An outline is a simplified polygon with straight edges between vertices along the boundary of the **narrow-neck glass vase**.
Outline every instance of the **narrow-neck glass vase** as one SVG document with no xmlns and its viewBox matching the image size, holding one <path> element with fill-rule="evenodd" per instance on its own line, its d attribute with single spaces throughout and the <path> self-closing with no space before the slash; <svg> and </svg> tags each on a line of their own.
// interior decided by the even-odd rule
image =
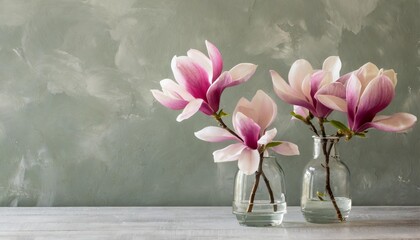
<svg viewBox="0 0 420 240">
<path fill-rule="evenodd" d="M 235 178 L 234 188 L 233 213 L 235 214 L 240 225 L 259 227 L 266 226 L 276 226 L 281 224 L 283 220 L 283 216 L 286 212 L 285 185 L 285 181 L 284 174 L 282 169 L 274 157 L 264 157 L 262 160 L 261 172 L 258 171 L 251 175 L 247 175 L 239 169 Z"/>
<path fill-rule="evenodd" d="M 344 222 L 348 217 L 351 209 L 350 186 L 350 173 L 348 168 L 340 159 L 338 152 L 338 137 L 320 137 L 314 136 L 314 144 L 313 159 L 309 161 L 304 170 L 303 175 L 301 202 L 301 209 L 306 221 L 314 223 L 333 223 Z"/>
</svg>

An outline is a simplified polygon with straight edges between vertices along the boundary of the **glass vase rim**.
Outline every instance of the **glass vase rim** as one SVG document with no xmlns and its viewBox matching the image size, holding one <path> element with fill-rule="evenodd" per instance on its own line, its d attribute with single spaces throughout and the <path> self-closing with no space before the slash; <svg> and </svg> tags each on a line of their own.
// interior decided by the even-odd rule
<svg viewBox="0 0 420 240">
<path fill-rule="evenodd" d="M 326 136 L 318 136 L 314 135 L 311 137 L 315 140 L 320 140 L 324 139 L 329 140 L 339 140 L 339 137 L 337 136 L 328 135 Z"/>
</svg>

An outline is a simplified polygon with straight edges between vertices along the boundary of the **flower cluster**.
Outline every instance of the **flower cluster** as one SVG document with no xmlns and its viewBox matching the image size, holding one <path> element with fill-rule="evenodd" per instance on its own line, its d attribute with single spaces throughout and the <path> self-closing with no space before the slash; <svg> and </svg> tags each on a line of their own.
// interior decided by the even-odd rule
<svg viewBox="0 0 420 240">
<path fill-rule="evenodd" d="M 277 106 L 271 98 L 260 89 L 250 102 L 244 98 L 240 99 L 232 115 L 233 130 L 223 122 L 222 117 L 226 115 L 219 107 L 222 94 L 225 89 L 245 82 L 255 73 L 257 66 L 250 63 L 240 63 L 228 71 L 223 71 L 223 61 L 220 51 L 211 43 L 206 41 L 208 56 L 197 50 L 192 49 L 187 52 L 187 56 L 173 57 L 171 65 L 175 80 L 165 79 L 160 82 L 162 90 L 151 90 L 154 98 L 167 108 L 184 111 L 177 117 L 177 121 L 182 121 L 189 118 L 198 111 L 213 117 L 218 123 L 220 127 L 210 126 L 195 133 L 196 138 L 210 142 L 217 142 L 229 140 L 236 142 L 213 153 L 215 162 L 220 162 L 238 160 L 238 167 L 247 174 L 252 174 L 257 170 L 259 162 L 269 149 L 283 155 L 295 155 L 299 154 L 298 148 L 295 144 L 284 141 L 275 141 L 276 128 L 267 130 L 277 115 Z M 363 137 L 369 128 L 392 132 L 404 132 L 413 126 L 417 119 L 414 115 L 407 113 L 396 113 L 390 116 L 382 115 L 376 115 L 389 105 L 394 97 L 397 78 L 394 70 L 384 70 L 371 63 L 367 63 L 358 69 L 340 77 L 341 62 L 338 56 L 330 56 L 324 61 L 322 69 L 314 70 L 310 63 L 303 59 L 295 61 L 291 67 L 288 76 L 289 85 L 275 70 L 270 70 L 274 90 L 280 99 L 294 106 L 293 117 L 301 120 L 310 126 L 316 135 L 326 136 L 324 123 L 330 123 L 338 128 L 337 136 L 349 139 L 355 135 Z M 328 116 L 335 110 L 347 113 L 347 125 L 335 120 L 327 120 Z M 313 118 L 317 118 L 320 125 L 319 131 L 311 122 Z"/>
<path fill-rule="evenodd" d="M 182 121 L 192 116 L 198 111 L 213 117 L 221 127 L 209 126 L 195 133 L 196 138 L 210 142 L 218 142 L 228 140 L 236 142 L 223 149 L 218 150 L 213 153 L 215 162 L 221 162 L 238 160 L 238 168 L 248 175 L 256 172 L 263 156 L 268 155 L 268 149 L 287 156 L 300 154 L 297 145 L 290 142 L 273 140 L 277 133 L 276 128 L 266 130 L 274 120 L 277 114 L 277 107 L 273 100 L 260 89 L 250 102 L 244 98 L 240 99 L 232 115 L 232 121 L 233 129 L 229 128 L 221 118 L 227 114 L 219 109 L 222 92 L 227 88 L 247 81 L 254 73 L 257 66 L 250 63 L 240 63 L 228 71 L 223 71 L 223 61 L 219 50 L 211 43 L 206 41 L 208 56 L 197 50 L 192 49 L 187 52 L 187 56 L 173 57 L 171 65 L 176 82 L 170 79 L 165 79 L 160 82 L 163 91 L 151 90 L 155 99 L 168 108 L 176 110 L 183 110 L 181 114 L 177 117 L 177 121 Z"/>
<path fill-rule="evenodd" d="M 321 122 L 329 122 L 339 129 L 338 135 L 345 135 L 349 140 L 353 135 L 364 136 L 368 128 L 375 128 L 379 130 L 390 132 L 402 132 L 411 128 L 417 120 L 416 116 L 408 113 L 396 113 L 390 116 L 376 115 L 386 108 L 391 102 L 395 94 L 395 87 L 397 83 L 397 74 L 392 70 L 379 69 L 375 64 L 367 63 L 358 69 L 340 77 L 339 72 L 341 68 L 341 62 L 339 58 L 335 56 L 331 56 L 326 59 L 323 64 L 322 70 L 313 70 L 311 64 L 305 60 L 297 60 L 292 66 L 289 73 L 289 85 L 276 71 L 271 71 L 272 80 L 274 89 L 279 98 L 288 103 L 294 105 L 294 116 L 309 124 L 313 117 L 318 118 Z M 347 126 L 337 121 L 332 120 L 328 121 L 327 118 L 333 110 L 335 110 L 347 113 Z"/>
</svg>

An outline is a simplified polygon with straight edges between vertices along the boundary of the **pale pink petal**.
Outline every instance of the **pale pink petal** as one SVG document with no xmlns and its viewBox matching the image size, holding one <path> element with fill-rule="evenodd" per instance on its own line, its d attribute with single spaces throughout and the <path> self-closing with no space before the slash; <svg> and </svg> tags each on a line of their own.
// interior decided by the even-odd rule
<svg viewBox="0 0 420 240">
<path fill-rule="evenodd" d="M 297 145 L 293 143 L 285 141 L 280 141 L 282 142 L 280 145 L 270 148 L 277 153 L 282 155 L 287 156 L 299 155 L 300 153 Z"/>
<path fill-rule="evenodd" d="M 294 113 L 295 113 L 305 118 L 306 118 L 309 116 L 309 112 L 308 109 L 307 109 L 303 107 L 294 105 L 293 108 Z M 296 120 L 298 118 L 292 117 L 292 120 Z"/>
<path fill-rule="evenodd" d="M 307 75 L 304 79 L 301 86 L 302 92 L 308 102 L 313 105 L 313 99 L 311 93 L 311 75 Z"/>
<path fill-rule="evenodd" d="M 246 116 L 254 120 L 255 121 L 254 119 L 256 119 L 258 114 L 256 108 L 255 110 L 251 103 L 251 102 L 246 99 L 247 98 L 242 97 L 237 103 L 233 113 L 232 116 L 235 116 L 237 112 L 241 112 L 242 113 Z M 235 124 L 234 121 L 233 124 Z"/>
<path fill-rule="evenodd" d="M 318 102 L 330 109 L 346 112 L 347 110 L 347 104 L 345 100 L 346 94 L 346 89 L 344 85 L 342 83 L 338 82 L 334 82 L 324 86 L 319 90 L 315 96 Z"/>
<path fill-rule="evenodd" d="M 256 94 L 251 101 L 251 107 L 256 110 L 257 115 L 252 118 L 260 127 L 262 131 L 266 131 L 265 130 L 274 120 L 277 115 L 277 106 L 273 100 L 263 91 L 262 90 L 258 90 Z"/>
<path fill-rule="evenodd" d="M 273 100 L 264 92 L 262 90 L 258 90 L 256 94 L 250 102 L 246 98 L 241 98 L 238 102 L 235 108 L 233 115 L 234 115 L 238 112 L 242 113 L 246 116 L 250 118 L 259 125 L 261 129 L 262 134 L 268 126 L 273 122 L 277 114 L 277 106 Z"/>
<path fill-rule="evenodd" d="M 237 144 L 232 144 L 222 149 L 217 150 L 213 152 L 214 161 L 217 162 L 222 162 L 238 160 L 240 153 L 247 147 L 241 143 L 235 143 Z"/>
<path fill-rule="evenodd" d="M 198 111 L 203 103 L 203 100 L 201 99 L 195 99 L 193 100 L 187 104 L 182 113 L 179 115 L 178 116 L 176 120 L 179 122 L 180 122 L 191 117 L 192 116 Z"/>
<path fill-rule="evenodd" d="M 333 110 L 335 110 L 343 112 L 347 112 L 347 104 L 345 100 L 341 98 L 331 95 L 317 95 L 317 100 L 325 106 Z"/>
<path fill-rule="evenodd" d="M 176 110 L 184 109 L 188 103 L 189 102 L 182 99 L 177 99 L 166 95 L 162 92 L 158 90 L 151 90 L 152 93 L 155 99 L 159 102 L 164 106 L 171 109 Z"/>
<path fill-rule="evenodd" d="M 396 87 L 397 83 L 397 73 L 394 73 L 396 72 L 392 69 L 388 69 L 390 70 L 384 70 L 383 73 L 385 75 L 390 79 L 394 86 L 394 88 Z"/>
<path fill-rule="evenodd" d="M 187 90 L 190 94 L 196 98 L 206 99 L 206 94 L 210 84 L 207 73 L 204 68 L 195 62 L 191 58 L 184 56 L 174 58 L 171 64 L 175 79 L 179 84 Z"/>
<path fill-rule="evenodd" d="M 304 59 L 299 59 L 293 63 L 290 69 L 288 77 L 289 83 L 291 87 L 292 88 L 296 91 L 302 94 L 303 94 L 302 91 L 301 86 L 302 88 L 302 83 L 307 75 L 312 75 L 313 71 L 313 69 L 310 63 Z"/>
<path fill-rule="evenodd" d="M 363 125 L 364 123 L 371 122 L 376 114 L 381 111 L 389 105 L 395 95 L 393 83 L 389 79 L 389 78 L 383 75 L 381 75 L 370 81 L 362 94 L 359 102 L 352 130 L 359 131 L 359 127 Z"/>
<path fill-rule="evenodd" d="M 258 148 L 258 141 L 259 137 L 260 129 L 259 125 L 256 123 L 250 118 L 246 116 L 242 113 L 241 112 L 237 112 L 233 117 L 234 127 L 239 136 L 243 139 L 245 145 L 249 147 L 249 148 L 256 149 Z"/>
<path fill-rule="evenodd" d="M 370 62 L 369 62 L 365 64 L 357 70 L 355 74 L 356 74 L 361 83 L 361 91 L 363 92 L 371 80 L 378 76 L 379 71 L 378 67 L 374 64 Z"/>
<path fill-rule="evenodd" d="M 260 160 L 260 156 L 258 150 L 253 150 L 245 147 L 239 156 L 238 162 L 238 166 L 241 171 L 248 175 L 254 174 L 258 169 L 259 162 Z"/>
<path fill-rule="evenodd" d="M 223 67 L 223 60 L 220 51 L 217 49 L 218 48 L 208 41 L 205 41 L 208 53 L 212 63 L 213 74 L 212 81 L 213 82 L 219 77 L 222 71 Z"/>
<path fill-rule="evenodd" d="M 402 112 L 400 113 L 396 113 L 390 116 L 376 116 L 371 123 L 367 124 L 366 129 L 371 127 L 380 130 L 388 132 L 404 132 L 408 130 L 413 127 L 413 126 L 417 120 L 417 117 L 411 114 Z"/>
<path fill-rule="evenodd" d="M 357 76 L 355 74 L 351 74 L 347 82 L 346 91 L 347 112 L 348 118 L 348 122 L 350 127 L 353 128 L 355 116 L 356 114 L 356 110 L 359 103 L 361 92 L 361 83 Z"/>
<path fill-rule="evenodd" d="M 164 94 L 175 98 L 182 99 L 189 101 L 194 99 L 194 97 L 192 95 L 179 85 L 177 83 L 170 79 L 163 79 L 165 80 L 161 80 L 160 83 L 162 90 Z"/>
<path fill-rule="evenodd" d="M 209 126 L 210 127 L 206 127 L 201 130 L 194 133 L 194 134 L 198 139 L 209 142 L 220 142 L 228 140 L 234 140 L 239 141 L 239 139 L 233 135 L 228 131 L 225 129 L 219 127 Z"/>
<path fill-rule="evenodd" d="M 212 79 L 213 78 L 213 74 L 212 63 L 210 59 L 204 54 L 200 51 L 195 49 L 191 49 L 187 52 L 187 56 L 191 58 L 197 63 L 206 71 L 208 75 L 208 79 Z"/>
<path fill-rule="evenodd" d="M 265 134 L 258 140 L 258 144 L 265 145 L 269 143 L 273 140 L 277 133 L 277 129 L 275 128 L 274 128 L 270 130 L 265 132 Z"/>
<path fill-rule="evenodd" d="M 320 89 L 325 86 L 329 84 L 333 83 L 333 76 L 331 72 L 324 72 L 324 75 L 320 84 L 319 85 L 318 89 Z"/>
<path fill-rule="evenodd" d="M 232 81 L 232 79 L 229 73 L 227 72 L 223 72 L 217 80 L 210 86 L 206 95 L 208 102 L 209 106 L 212 108 L 213 112 L 217 112 L 219 110 L 219 106 L 222 93 L 224 89 L 228 87 Z"/>
<path fill-rule="evenodd" d="M 275 92 L 280 99 L 292 105 L 296 105 L 304 107 L 311 111 L 315 110 L 313 106 L 308 102 L 302 94 L 301 92 L 298 92 L 291 88 L 277 72 L 273 70 L 270 70 L 271 75 L 273 84 L 273 87 Z"/>
<path fill-rule="evenodd" d="M 232 78 L 232 82 L 230 86 L 238 85 L 239 84 L 245 82 L 255 73 L 257 66 L 257 65 L 249 63 L 242 63 L 233 67 L 229 72 Z"/>
<path fill-rule="evenodd" d="M 339 77 L 342 64 L 340 58 L 337 56 L 331 56 L 326 59 L 325 60 L 323 64 L 322 70 L 331 72 L 333 81 L 337 80 Z"/>
</svg>

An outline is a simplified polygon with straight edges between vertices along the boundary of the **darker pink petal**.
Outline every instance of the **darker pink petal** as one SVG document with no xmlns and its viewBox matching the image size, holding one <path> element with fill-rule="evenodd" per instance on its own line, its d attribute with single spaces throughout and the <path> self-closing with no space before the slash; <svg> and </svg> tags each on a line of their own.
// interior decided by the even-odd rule
<svg viewBox="0 0 420 240">
<path fill-rule="evenodd" d="M 358 78 L 355 74 L 351 74 L 346 84 L 347 84 L 346 89 L 347 112 L 348 118 L 348 122 L 349 126 L 353 129 L 354 121 L 356 113 L 357 106 L 358 106 L 361 93 L 361 83 Z"/>
<path fill-rule="evenodd" d="M 237 132 L 242 138 L 244 142 L 245 145 L 252 149 L 256 149 L 258 148 L 258 144 L 260 129 L 259 125 L 256 123 L 250 118 L 246 116 L 242 113 L 238 112 L 234 117 L 233 121 L 235 121 L 234 127 Z"/>
<path fill-rule="evenodd" d="M 224 89 L 230 85 L 232 81 L 232 79 L 229 73 L 225 72 L 220 75 L 220 76 L 210 87 L 207 92 L 206 97 L 208 99 L 208 103 L 213 112 L 217 112 L 219 110 L 219 106 L 222 92 L 224 91 Z"/>
<path fill-rule="evenodd" d="M 223 60 L 220 51 L 217 49 L 218 48 L 208 41 L 205 41 L 206 45 L 210 59 L 212 63 L 213 75 L 213 77 L 211 81 L 214 82 L 220 75 L 222 71 L 223 67 Z"/>
<path fill-rule="evenodd" d="M 389 105 L 393 98 L 395 94 L 393 84 L 387 76 L 383 75 L 379 75 L 378 77 L 369 82 L 360 98 L 357 110 L 354 121 L 354 125 L 353 125 L 351 130 L 360 131 L 359 127 L 366 123 L 371 122 L 377 113 L 381 111 Z"/>
<path fill-rule="evenodd" d="M 178 83 L 186 89 L 190 94 L 196 98 L 200 98 L 206 101 L 206 94 L 208 89 L 210 85 L 207 72 L 198 64 L 194 62 L 191 58 L 182 56 L 175 59 L 174 74 Z"/>
</svg>

